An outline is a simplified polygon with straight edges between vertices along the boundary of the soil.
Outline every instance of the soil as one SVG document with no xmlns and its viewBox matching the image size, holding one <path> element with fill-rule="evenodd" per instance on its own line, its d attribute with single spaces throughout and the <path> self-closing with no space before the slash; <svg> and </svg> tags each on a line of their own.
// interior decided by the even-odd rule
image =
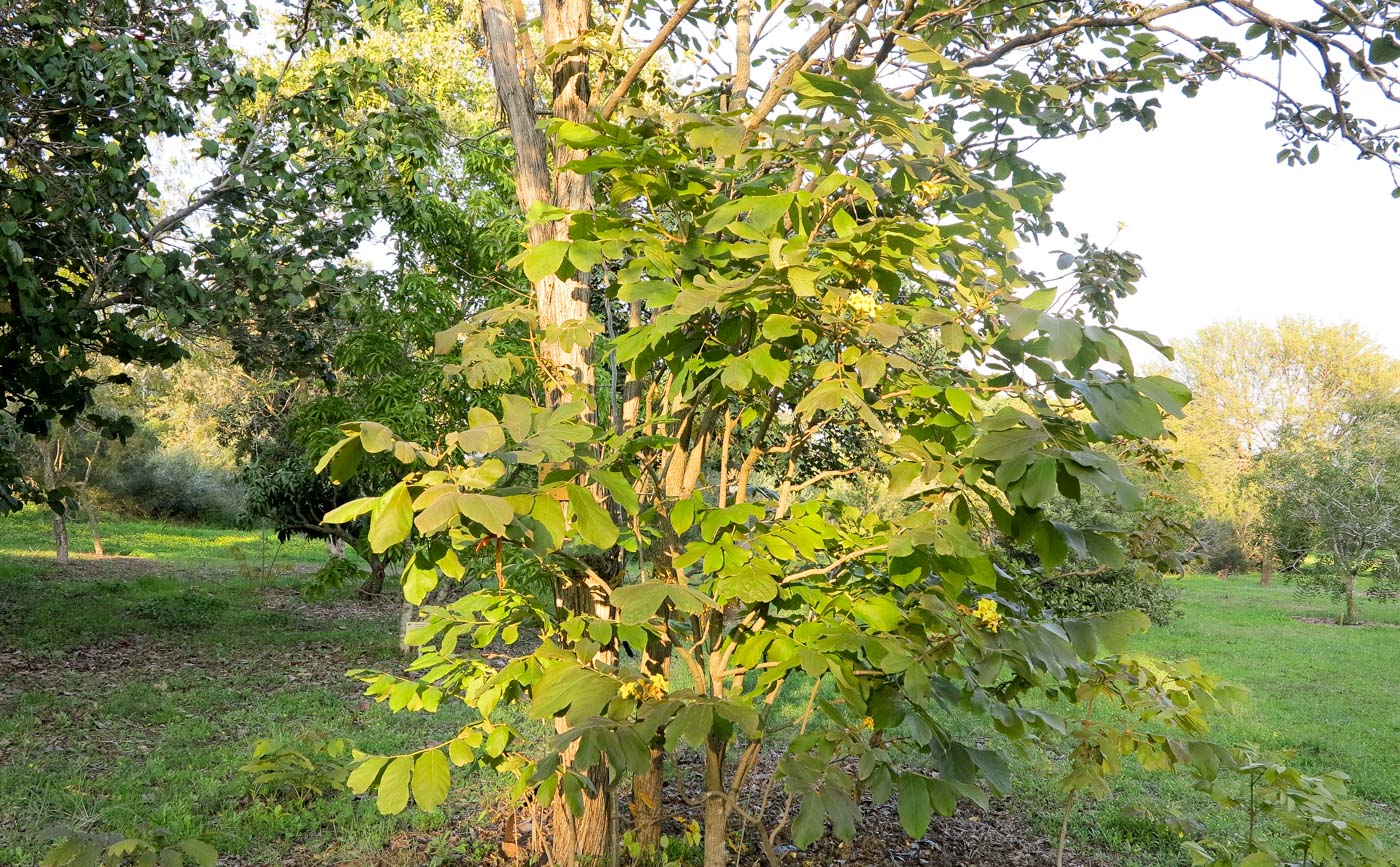
<svg viewBox="0 0 1400 867">
<path fill-rule="evenodd" d="M 1340 627 L 1379 627 L 1400 628 L 1400 624 L 1371 621 L 1356 621 L 1348 623 L 1340 623 L 1338 618 L 1324 618 L 1308 616 L 1296 615 L 1292 618 L 1297 621 L 1313 625 Z"/>
</svg>

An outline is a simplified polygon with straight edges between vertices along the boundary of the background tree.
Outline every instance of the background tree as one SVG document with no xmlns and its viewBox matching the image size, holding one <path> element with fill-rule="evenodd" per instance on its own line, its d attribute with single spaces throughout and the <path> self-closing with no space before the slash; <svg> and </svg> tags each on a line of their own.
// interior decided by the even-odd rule
<svg viewBox="0 0 1400 867">
<path fill-rule="evenodd" d="M 1257 474 L 1264 497 L 1263 509 L 1266 526 L 1282 525 L 1288 531 L 1300 528 L 1320 562 L 1306 567 L 1299 579 L 1301 586 L 1345 600 L 1341 624 L 1358 623 L 1356 604 L 1358 578 L 1371 578 L 1370 593 L 1380 600 L 1400 595 L 1400 402 L 1353 404 L 1338 430 L 1327 441 L 1286 439 L 1262 458 Z"/>
<path fill-rule="evenodd" d="M 389 207 L 394 191 L 416 186 L 439 129 L 432 107 L 403 100 L 385 82 L 392 63 L 347 60 L 301 82 L 287 78 L 295 57 L 325 48 L 357 27 L 354 10 L 326 0 L 306 0 L 291 9 L 278 65 L 241 62 L 228 44 L 233 32 L 257 23 L 251 9 L 235 18 L 222 3 L 24 0 L 8 6 L 0 32 L 0 63 L 15 73 L 0 80 L 0 139 L 4 148 L 0 203 L 0 284 L 6 293 L 0 312 L 0 406 L 26 434 L 45 436 L 54 420 L 70 425 L 80 418 L 110 437 L 132 433 L 132 420 L 94 412 L 94 391 L 102 382 L 125 383 L 129 373 L 100 374 L 105 360 L 166 366 L 183 356 L 180 339 L 223 332 L 229 325 L 302 305 L 322 289 L 355 278 L 340 267 Z M 163 145 L 193 149 L 210 179 L 179 205 L 170 202 L 152 176 L 152 147 Z M 43 499 L 42 486 L 9 476 L 0 490 L 6 509 L 19 508 L 20 493 Z M 377 109 L 345 123 L 365 100 L 378 101 Z"/>
<path fill-rule="evenodd" d="M 1252 489 L 1248 479 L 1257 457 L 1288 439 L 1300 451 L 1306 443 L 1326 444 L 1345 423 L 1346 409 L 1356 401 L 1387 400 L 1400 390 L 1400 365 L 1354 324 L 1326 325 L 1311 320 L 1286 318 L 1273 325 L 1236 321 L 1210 326 L 1177 347 L 1174 371 L 1191 389 L 1194 398 L 1184 418 L 1171 424 L 1179 454 L 1202 470 L 1189 485 L 1204 518 L 1230 523 L 1249 556 L 1262 567 L 1266 584 L 1275 562 L 1293 563 L 1307 548 L 1297 528 L 1276 521 L 1264 522 L 1260 492 Z"/>
</svg>

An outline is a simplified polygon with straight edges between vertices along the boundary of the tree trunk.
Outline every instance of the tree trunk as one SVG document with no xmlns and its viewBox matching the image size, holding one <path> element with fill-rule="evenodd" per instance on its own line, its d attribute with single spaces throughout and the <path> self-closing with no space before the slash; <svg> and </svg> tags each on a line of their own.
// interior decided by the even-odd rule
<svg viewBox="0 0 1400 867">
<path fill-rule="evenodd" d="M 1273 581 L 1273 576 L 1275 564 L 1272 553 L 1266 553 L 1263 558 L 1261 565 L 1261 573 L 1260 582 L 1261 586 L 1271 586 Z"/>
<path fill-rule="evenodd" d="M 379 597 L 383 594 L 383 590 L 387 565 L 383 560 L 374 553 L 370 552 L 367 559 L 370 569 L 370 574 L 362 584 L 358 591 L 359 596 L 367 599 Z"/>
<path fill-rule="evenodd" d="M 53 529 L 55 540 L 56 562 L 61 566 L 68 566 L 70 559 L 70 546 L 68 530 L 65 517 L 61 514 L 55 514 L 53 520 Z"/>
<path fill-rule="evenodd" d="M 94 555 L 100 557 L 105 555 L 103 547 L 98 519 L 89 494 L 89 485 L 94 462 L 100 452 L 102 442 L 100 438 L 91 455 L 86 459 L 86 467 L 79 493 L 80 506 L 87 515 L 89 523 Z"/>
<path fill-rule="evenodd" d="M 518 202 L 523 214 L 537 205 L 554 205 L 570 211 L 588 211 L 593 205 L 592 184 L 587 177 L 550 168 L 546 139 L 537 126 L 536 108 L 522 79 L 517 40 L 518 25 L 503 0 L 483 0 L 481 5 L 493 80 L 505 113 L 516 155 L 514 170 Z M 591 27 L 591 0 L 541 0 L 541 23 L 546 52 L 565 43 L 573 46 L 556 54 L 550 73 L 553 93 L 551 113 L 556 118 L 582 123 L 590 119 L 587 50 L 582 39 Z M 561 798 L 555 799 L 552 860 L 559 867 L 601 861 L 609 849 L 611 792 L 606 783 L 606 769 L 595 767 L 586 771 L 598 787 L 595 794 L 585 793 L 583 815 L 574 817 Z M 588 400 L 595 380 L 588 346 L 564 345 L 557 339 L 544 339 L 540 346 L 547 406 L 553 408 L 576 399 Z M 540 279 L 534 287 L 539 329 L 544 335 L 572 321 L 584 321 L 588 315 L 590 289 L 586 278 L 560 279 L 551 275 Z M 611 617 L 606 584 L 592 574 L 567 576 L 556 598 L 561 609 Z M 528 226 L 527 236 L 531 245 L 568 238 L 566 220 Z M 583 151 L 561 146 L 553 154 L 554 167 L 582 157 Z M 595 415 L 589 410 L 580 419 L 591 424 Z M 606 508 L 606 496 L 596 494 Z M 523 70 L 527 78 L 534 70 Z"/>
<path fill-rule="evenodd" d="M 38 448 L 43 464 L 43 478 L 46 489 L 53 492 L 58 486 L 63 461 L 61 444 L 50 440 L 38 440 Z M 61 566 L 68 566 L 70 559 L 70 544 L 68 530 L 63 512 L 55 512 L 52 522 L 55 545 L 56 563 Z"/>
<path fill-rule="evenodd" d="M 1347 625 L 1359 623 L 1356 600 L 1356 575 L 1349 573 L 1344 577 L 1345 597 L 1345 613 L 1340 623 Z"/>
<path fill-rule="evenodd" d="M 83 506 L 88 518 L 92 540 L 93 552 L 96 557 L 102 557 L 106 555 L 103 547 L 99 522 L 95 510 L 90 501 L 85 499 Z"/>
<path fill-rule="evenodd" d="M 728 859 L 727 830 L 729 811 L 724 788 L 724 773 L 725 741 L 713 735 L 707 739 L 703 820 L 703 867 L 726 867 Z"/>
<path fill-rule="evenodd" d="M 332 559 L 343 559 L 345 555 L 346 543 L 344 539 L 337 537 L 328 537 L 327 542 L 327 549 L 328 557 Z"/>
</svg>

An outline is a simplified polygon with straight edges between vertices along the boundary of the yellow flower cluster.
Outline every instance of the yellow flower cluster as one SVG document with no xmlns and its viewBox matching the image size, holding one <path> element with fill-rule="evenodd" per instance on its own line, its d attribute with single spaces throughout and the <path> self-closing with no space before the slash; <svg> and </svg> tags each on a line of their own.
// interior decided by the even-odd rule
<svg viewBox="0 0 1400 867">
<path fill-rule="evenodd" d="M 1000 631 L 1001 617 L 995 600 L 984 598 L 978 600 L 975 610 L 961 604 L 956 607 L 960 614 L 974 617 L 980 626 L 990 632 L 995 633 Z"/>
<path fill-rule="evenodd" d="M 658 674 L 654 674 L 649 677 L 626 682 L 621 687 L 620 694 L 623 698 L 634 699 L 641 701 L 659 701 L 665 698 L 668 693 L 667 682 L 664 676 Z"/>
<path fill-rule="evenodd" d="M 855 314 L 869 318 L 874 318 L 878 304 L 877 300 L 871 295 L 860 292 L 852 292 L 846 300 L 846 307 Z"/>
</svg>

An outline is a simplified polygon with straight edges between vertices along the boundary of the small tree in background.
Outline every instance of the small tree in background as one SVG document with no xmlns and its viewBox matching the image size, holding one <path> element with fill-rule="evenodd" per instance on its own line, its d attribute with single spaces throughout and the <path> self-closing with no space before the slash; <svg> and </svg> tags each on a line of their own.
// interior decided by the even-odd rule
<svg viewBox="0 0 1400 867">
<path fill-rule="evenodd" d="M 1340 623 L 1357 623 L 1357 584 L 1359 578 L 1370 578 L 1369 595 L 1383 600 L 1400 595 L 1400 424 L 1400 402 L 1375 402 L 1352 406 L 1336 435 L 1327 440 L 1284 441 L 1279 448 L 1264 456 L 1255 475 L 1264 494 L 1264 514 L 1268 522 L 1286 527 L 1304 527 L 1317 562 L 1305 565 L 1296 578 L 1303 590 L 1326 594 L 1345 603 Z"/>
<path fill-rule="evenodd" d="M 1199 466 L 1201 473 L 1185 485 L 1205 520 L 1228 523 L 1241 552 L 1260 568 L 1262 584 L 1269 584 L 1275 567 L 1293 568 L 1307 552 L 1307 528 L 1262 515 L 1264 493 L 1251 480 L 1256 459 L 1287 440 L 1299 448 L 1304 441 L 1323 442 L 1332 436 L 1343 422 L 1347 407 L 1357 402 L 1384 398 L 1400 386 L 1400 364 L 1354 323 L 1326 324 L 1303 318 L 1285 318 L 1273 324 L 1234 320 L 1209 326 L 1177 345 L 1173 374 L 1191 388 L 1194 398 L 1184 418 L 1171 423 L 1179 455 Z M 1207 534 L 1219 538 L 1218 528 L 1206 527 Z"/>
</svg>

